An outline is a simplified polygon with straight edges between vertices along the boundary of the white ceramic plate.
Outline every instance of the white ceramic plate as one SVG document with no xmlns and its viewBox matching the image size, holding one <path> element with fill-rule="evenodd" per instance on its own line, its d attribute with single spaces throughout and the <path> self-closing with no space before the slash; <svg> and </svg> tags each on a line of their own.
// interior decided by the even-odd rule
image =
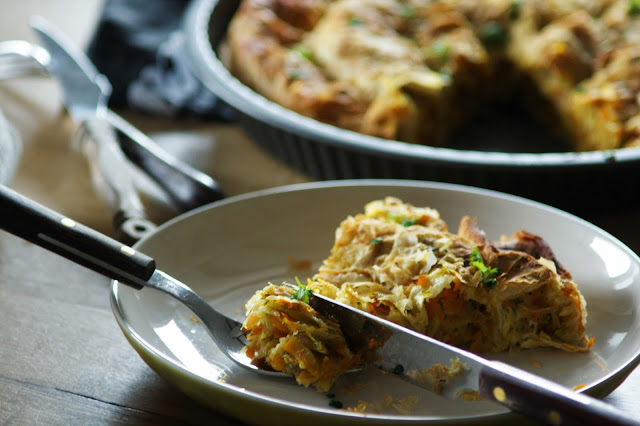
<svg viewBox="0 0 640 426">
<path fill-rule="evenodd" d="M 347 215 L 360 212 L 366 202 L 391 195 L 416 205 L 436 207 L 452 230 L 456 230 L 459 219 L 466 213 L 476 217 L 491 240 L 524 228 L 547 239 L 561 262 L 572 272 L 588 304 L 588 334 L 596 338 L 593 350 L 586 354 L 571 354 L 550 350 L 536 350 L 501 355 L 496 358 L 570 387 L 585 385 L 583 390 L 601 397 L 612 391 L 631 371 L 640 360 L 640 259 L 629 249 L 609 234 L 578 218 L 540 204 L 498 193 L 453 185 L 406 181 L 342 181 L 296 185 L 230 198 L 182 216 L 168 223 L 136 246 L 155 258 L 159 268 L 179 278 L 225 314 L 243 320 L 244 304 L 253 293 L 268 283 L 310 276 L 329 253 L 337 226 Z M 347 375 L 333 387 L 334 398 L 349 407 L 363 400 L 382 406 L 386 395 L 396 398 L 419 397 L 409 414 L 399 414 L 393 408 L 378 414 L 363 415 L 333 408 L 327 395 L 297 385 L 291 380 L 264 378 L 237 367 L 222 354 L 189 312 L 173 299 L 152 289 L 134 290 L 114 281 L 112 288 L 113 311 L 126 337 L 146 362 L 159 374 L 197 400 L 225 413 L 253 423 L 362 423 L 442 422 L 446 423 L 491 422 L 512 416 L 499 406 L 486 402 L 449 401 L 377 371 Z M 312 260 L 312 269 L 295 268 L 296 261 Z"/>
</svg>

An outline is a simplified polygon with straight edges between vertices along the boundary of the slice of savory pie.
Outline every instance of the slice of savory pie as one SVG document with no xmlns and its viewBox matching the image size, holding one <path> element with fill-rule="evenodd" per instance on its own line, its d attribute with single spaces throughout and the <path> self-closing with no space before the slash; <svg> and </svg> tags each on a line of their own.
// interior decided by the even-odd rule
<svg viewBox="0 0 640 426">
<path fill-rule="evenodd" d="M 349 347 L 338 324 L 314 311 L 304 300 L 304 291 L 314 291 L 445 342 L 479 353 L 484 353 L 540 347 L 552 347 L 571 352 L 588 351 L 593 342 L 585 336 L 586 304 L 570 274 L 557 260 L 547 243 L 541 238 L 523 230 L 492 244 L 473 218 L 463 217 L 457 234 L 450 233 L 436 210 L 416 207 L 390 197 L 366 204 L 364 213 L 345 219 L 336 232 L 336 239 L 330 255 L 304 288 L 295 293 L 286 287 L 272 285 L 255 294 L 248 303 L 245 329 L 249 331 L 247 353 L 255 363 L 294 375 L 299 383 L 326 391 L 341 373 L 367 360 L 373 347 Z"/>
</svg>

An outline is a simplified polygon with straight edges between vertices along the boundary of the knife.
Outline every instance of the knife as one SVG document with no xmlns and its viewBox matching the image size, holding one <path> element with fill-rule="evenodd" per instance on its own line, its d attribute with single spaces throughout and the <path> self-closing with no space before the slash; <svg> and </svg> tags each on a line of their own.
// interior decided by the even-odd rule
<svg viewBox="0 0 640 426">
<path fill-rule="evenodd" d="M 601 401 L 581 393 L 577 393 L 556 383 L 501 362 L 489 360 L 468 351 L 452 346 L 347 305 L 313 292 L 309 296 L 309 304 L 317 311 L 336 320 L 350 346 L 361 347 L 372 340 L 385 343 L 377 349 L 376 366 L 388 372 L 396 374 L 418 386 L 433 391 L 433 385 L 422 380 L 411 372 L 423 372 L 440 363 L 448 366 L 455 358 L 465 367 L 461 375 L 452 378 L 452 382 L 443 386 L 442 395 L 449 398 L 456 398 L 461 391 L 474 390 L 487 400 L 496 402 L 514 411 L 552 425 L 640 425 L 637 420 L 628 418 L 623 412 Z"/>
<path fill-rule="evenodd" d="M 35 16 L 30 19 L 30 24 L 37 34 L 50 56 L 48 68 L 49 73 L 56 77 L 63 90 L 66 107 L 73 119 L 80 124 L 85 136 L 82 148 L 89 162 L 92 175 L 96 187 L 105 199 L 113 214 L 113 224 L 120 240 L 130 242 L 135 241 L 153 230 L 156 226 L 145 218 L 145 211 L 127 168 L 126 158 L 119 147 L 114 130 L 107 118 L 107 102 L 111 92 L 111 87 L 106 77 L 99 73 L 84 53 L 58 29 L 42 17 Z"/>
<path fill-rule="evenodd" d="M 142 132 L 115 113 L 110 112 L 108 120 L 118 131 L 118 141 L 121 149 L 130 161 L 143 170 L 167 193 L 174 203 L 181 211 L 185 212 L 201 206 L 224 198 L 225 196 L 217 182 L 210 176 L 194 168 L 170 154 Z"/>
</svg>

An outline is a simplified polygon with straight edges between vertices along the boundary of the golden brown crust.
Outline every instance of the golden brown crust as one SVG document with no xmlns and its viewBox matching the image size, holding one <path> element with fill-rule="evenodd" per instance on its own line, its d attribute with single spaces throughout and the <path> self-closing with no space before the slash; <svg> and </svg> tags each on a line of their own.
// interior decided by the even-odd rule
<svg viewBox="0 0 640 426">
<path fill-rule="evenodd" d="M 231 55 L 229 66 L 234 74 L 253 89 L 286 108 L 327 123 L 379 137 L 442 146 L 485 102 L 510 96 L 516 89 L 518 80 L 531 82 L 557 116 L 553 131 L 569 136 L 576 150 L 598 150 L 640 145 L 639 72 L 640 14 L 629 0 L 261 0 L 244 0 L 230 25 L 228 39 Z M 549 115 L 538 103 L 530 102 L 538 115 Z"/>
<path fill-rule="evenodd" d="M 303 12 L 285 7 L 290 3 L 295 6 L 296 2 L 276 0 L 267 1 L 251 0 L 243 3 L 231 25 L 228 35 L 228 41 L 231 54 L 229 66 L 236 75 L 252 88 L 285 107 L 319 120 L 350 129 L 361 115 L 363 107 L 352 89 L 343 83 L 329 80 L 320 69 L 304 57 L 304 53 L 288 47 L 302 39 L 304 32 L 301 28 L 294 26 L 283 20 L 281 16 L 299 16 Z M 318 5 L 310 5 L 312 10 L 317 9 Z"/>
</svg>

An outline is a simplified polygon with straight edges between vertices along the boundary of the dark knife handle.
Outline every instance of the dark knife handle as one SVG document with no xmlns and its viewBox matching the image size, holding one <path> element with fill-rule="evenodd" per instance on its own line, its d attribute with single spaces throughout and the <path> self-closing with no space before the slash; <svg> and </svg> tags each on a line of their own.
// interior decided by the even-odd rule
<svg viewBox="0 0 640 426">
<path fill-rule="evenodd" d="M 167 152 L 147 136 L 115 113 L 109 112 L 108 117 L 109 122 L 119 131 L 118 140 L 121 149 L 131 162 L 147 173 L 171 198 L 178 208 L 185 212 L 201 206 L 221 199 L 225 197 L 218 183 L 210 176 L 194 168 Z"/>
<path fill-rule="evenodd" d="M 111 278 L 119 280 L 136 288 L 142 288 L 155 270 L 155 262 L 152 258 L 100 233 L 74 221 L 27 198 L 0 184 L 0 228 L 44 248 Z"/>
<path fill-rule="evenodd" d="M 493 362 L 494 370 L 484 367 L 480 370 L 479 381 L 479 392 L 482 396 L 506 406 L 511 410 L 553 425 L 640 425 L 637 420 L 629 418 L 621 411 L 599 400 L 584 394 L 575 392 L 555 383 L 503 363 Z"/>
<path fill-rule="evenodd" d="M 133 243 L 148 234 L 155 229 L 155 225 L 145 218 L 145 211 L 133 182 L 133 178 L 129 172 L 126 158 L 122 152 L 116 139 L 115 130 L 107 120 L 100 117 L 93 117 L 83 121 L 82 126 L 85 133 L 83 148 L 89 162 L 94 182 L 101 192 L 112 211 L 114 225 L 119 239 L 129 244 Z"/>
</svg>

